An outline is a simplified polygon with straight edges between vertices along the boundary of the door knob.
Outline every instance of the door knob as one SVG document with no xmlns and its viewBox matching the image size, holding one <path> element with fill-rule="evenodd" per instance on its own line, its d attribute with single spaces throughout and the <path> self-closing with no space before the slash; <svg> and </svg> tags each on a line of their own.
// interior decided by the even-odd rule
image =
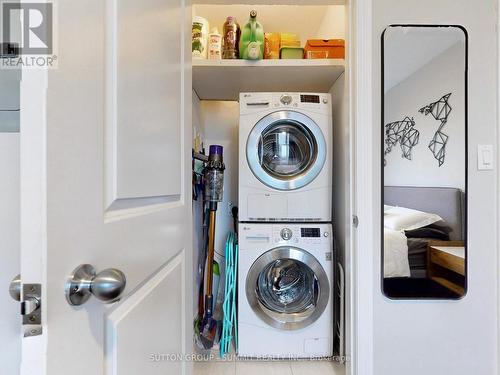
<svg viewBox="0 0 500 375">
<path fill-rule="evenodd" d="M 9 293 L 10 295 L 14 300 L 19 302 L 21 299 L 21 276 L 19 273 L 17 276 L 13 278 L 10 284 L 9 289 Z"/>
<path fill-rule="evenodd" d="M 71 305 L 78 306 L 84 304 L 92 295 L 101 301 L 107 303 L 117 302 L 126 285 L 126 278 L 123 272 L 117 269 L 109 268 L 97 273 L 92 265 L 86 264 L 82 264 L 75 269 L 69 277 L 66 283 L 65 290 L 67 302 Z"/>
</svg>

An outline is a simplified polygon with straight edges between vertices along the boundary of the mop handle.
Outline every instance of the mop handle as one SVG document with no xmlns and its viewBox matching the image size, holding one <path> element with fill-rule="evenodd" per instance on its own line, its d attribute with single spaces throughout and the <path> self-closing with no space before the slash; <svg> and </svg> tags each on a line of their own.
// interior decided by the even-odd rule
<svg viewBox="0 0 500 375">
<path fill-rule="evenodd" d="M 207 286 L 206 295 L 212 295 L 213 275 L 214 246 L 215 238 L 216 210 L 210 210 L 209 219 L 209 241 L 208 246 L 207 269 Z"/>
</svg>

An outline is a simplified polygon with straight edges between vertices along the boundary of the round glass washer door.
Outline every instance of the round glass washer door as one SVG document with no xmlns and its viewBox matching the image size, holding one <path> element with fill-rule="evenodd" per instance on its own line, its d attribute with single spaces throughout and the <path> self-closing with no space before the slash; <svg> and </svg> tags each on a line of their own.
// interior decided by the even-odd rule
<svg viewBox="0 0 500 375">
<path fill-rule="evenodd" d="M 249 271 L 246 280 L 246 297 L 252 309 L 261 320 L 273 327 L 284 330 L 294 330 L 306 327 L 316 321 L 326 309 L 330 296 L 330 289 L 327 275 L 323 268 L 316 258 L 305 250 L 293 247 L 278 247 L 263 254 L 254 262 Z"/>
<path fill-rule="evenodd" d="M 320 173 L 326 159 L 326 143 L 320 127 L 309 117 L 301 113 L 293 111 L 277 111 L 266 116 L 259 120 L 250 133 L 247 142 L 247 159 L 249 166 L 256 178 L 269 187 L 280 190 L 292 190 L 300 188 L 310 183 Z"/>
</svg>

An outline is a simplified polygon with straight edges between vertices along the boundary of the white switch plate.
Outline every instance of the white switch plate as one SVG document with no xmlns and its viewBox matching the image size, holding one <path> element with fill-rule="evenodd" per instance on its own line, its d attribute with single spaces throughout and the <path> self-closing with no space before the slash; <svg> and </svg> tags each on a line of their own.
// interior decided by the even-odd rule
<svg viewBox="0 0 500 375">
<path fill-rule="evenodd" d="M 493 146 L 491 145 L 478 145 L 477 150 L 478 171 L 479 170 L 492 170 L 493 168 Z"/>
</svg>

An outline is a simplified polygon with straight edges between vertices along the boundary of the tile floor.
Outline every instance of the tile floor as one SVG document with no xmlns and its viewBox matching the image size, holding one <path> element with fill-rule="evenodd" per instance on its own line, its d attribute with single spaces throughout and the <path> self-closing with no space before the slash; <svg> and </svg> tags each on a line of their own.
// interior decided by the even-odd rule
<svg viewBox="0 0 500 375">
<path fill-rule="evenodd" d="M 286 375 L 345 375 L 345 366 L 332 361 L 274 361 L 270 362 L 260 361 L 208 361 L 204 362 L 194 362 L 194 375 Z"/>
</svg>

